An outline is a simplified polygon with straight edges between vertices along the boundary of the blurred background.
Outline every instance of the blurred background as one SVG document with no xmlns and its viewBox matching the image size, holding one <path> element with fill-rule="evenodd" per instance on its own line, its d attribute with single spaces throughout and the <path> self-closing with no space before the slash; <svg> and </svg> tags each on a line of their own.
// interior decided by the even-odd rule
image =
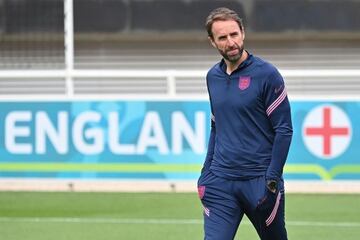
<svg viewBox="0 0 360 240">
<path fill-rule="evenodd" d="M 360 0 L 312 0 L 304 1 L 278 0 L 274 1 L 266 0 L 243 1 L 237 0 L 185 0 L 181 1 L 161 0 L 74 0 L 73 5 L 73 19 L 72 23 L 73 50 L 69 53 L 74 58 L 67 64 L 72 64 L 71 68 L 82 70 L 114 69 L 119 70 L 206 70 L 219 60 L 219 54 L 209 45 L 203 23 L 209 11 L 217 7 L 226 6 L 237 11 L 244 21 L 246 28 L 246 46 L 249 51 L 266 59 L 282 70 L 357 69 L 359 65 L 359 53 L 360 23 L 359 16 Z M 0 70 L 24 70 L 65 69 L 64 0 L 0 0 L 0 39 L 1 43 Z M 341 79 L 323 71 L 320 76 L 308 80 L 301 76 L 294 74 L 286 76 L 289 95 L 357 95 L 360 91 L 357 76 L 351 75 Z M 83 77 L 74 77 L 71 91 L 77 94 L 129 94 L 146 93 L 161 94 L 166 93 L 168 82 L 149 76 L 140 80 L 146 81 L 139 90 L 119 75 L 116 82 L 104 79 L 87 79 Z M 67 94 L 66 82 L 57 76 L 53 76 L 44 82 L 34 78 L 13 86 L 20 79 L 13 79 L 11 83 L 7 81 L 2 81 L 0 90 L 2 94 Z M 202 76 L 192 76 L 188 78 L 182 76 L 175 80 L 175 93 L 184 94 L 207 94 Z"/>
<path fill-rule="evenodd" d="M 275 65 L 284 77 L 292 105 L 294 136 L 285 171 L 285 178 L 291 180 L 313 180 L 326 186 L 330 180 L 349 180 L 346 185 L 353 184 L 360 178 L 360 166 L 358 160 L 360 138 L 359 134 L 360 58 L 360 1 L 352 0 L 278 0 L 274 1 L 266 0 L 243 1 L 239 0 L 185 0 L 181 1 L 159 0 L 0 0 L 0 91 L 2 116 L 0 174 L 5 189 L 16 185 L 24 189 L 23 180 L 44 184 L 63 181 L 63 188 L 68 190 L 77 187 L 88 188 L 90 182 L 74 184 L 74 180 L 114 180 L 119 191 L 123 188 L 140 191 L 142 187 L 120 182 L 137 180 L 146 181 L 142 186 L 147 190 L 193 191 L 205 155 L 209 129 L 209 107 L 205 81 L 206 71 L 220 59 L 218 52 L 209 44 L 204 26 L 205 18 L 212 9 L 223 6 L 236 10 L 243 19 L 246 31 L 246 48 L 252 53 L 261 57 Z M 306 185 L 292 188 L 296 191 L 310 191 Z M 319 128 L 316 134 L 309 134 L 307 128 Z M 155 185 L 146 184 L 148 180 L 155 181 Z M 15 185 L 7 184 L 10 179 Z"/>
<path fill-rule="evenodd" d="M 356 240 L 360 233 L 360 210 L 358 206 L 360 186 L 360 0 L 95 0 L 0 0 L 0 234 L 5 240 L 92 239 L 202 239 L 202 207 L 196 193 L 196 184 L 206 153 L 210 127 L 210 110 L 205 80 L 207 70 L 220 60 L 219 53 L 209 44 L 204 26 L 205 18 L 212 9 L 223 6 L 235 9 L 244 20 L 246 36 L 245 45 L 248 51 L 267 60 L 277 67 L 284 77 L 291 106 L 294 134 L 284 173 L 287 195 L 287 227 L 290 239 L 339 239 Z M 238 239 L 257 239 L 256 233 L 248 220 L 244 219 Z"/>
</svg>

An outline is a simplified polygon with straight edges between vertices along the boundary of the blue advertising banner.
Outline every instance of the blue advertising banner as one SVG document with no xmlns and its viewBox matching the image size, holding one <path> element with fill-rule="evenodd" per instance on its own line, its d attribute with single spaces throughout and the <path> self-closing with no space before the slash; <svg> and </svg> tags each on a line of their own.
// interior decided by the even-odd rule
<svg viewBox="0 0 360 240">
<path fill-rule="evenodd" d="M 292 109 L 292 117 L 294 132 L 292 143 L 289 154 L 287 164 L 285 168 L 285 177 L 292 179 L 316 179 L 329 180 L 352 179 L 360 179 L 360 161 L 359 157 L 360 149 L 360 102 L 338 101 L 331 102 L 319 101 L 296 101 L 291 103 Z"/>
<path fill-rule="evenodd" d="M 198 177 L 206 153 L 210 127 L 210 113 L 208 101 L 127 101 L 48 101 L 0 102 L 0 137 L 0 178 L 8 177 L 23 178 L 49 178 L 62 179 L 66 178 L 85 179 L 194 179 Z M 340 179 L 360 179 L 360 163 L 359 159 L 360 139 L 360 110 L 360 102 L 352 101 L 291 101 L 294 131 L 294 135 L 285 170 L 285 179 L 319 179 L 323 180 Z"/>
</svg>

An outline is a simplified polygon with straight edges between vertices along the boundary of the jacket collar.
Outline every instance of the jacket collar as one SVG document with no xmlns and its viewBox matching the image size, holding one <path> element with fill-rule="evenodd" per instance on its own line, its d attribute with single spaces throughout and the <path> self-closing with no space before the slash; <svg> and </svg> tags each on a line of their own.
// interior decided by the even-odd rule
<svg viewBox="0 0 360 240">
<path fill-rule="evenodd" d="M 245 50 L 248 54 L 248 56 L 245 60 L 245 61 L 242 62 L 234 72 L 238 71 L 245 68 L 250 65 L 253 61 L 253 55 L 247 51 Z M 220 68 L 221 68 L 223 72 L 227 72 L 226 71 L 227 66 L 224 59 L 223 58 L 220 62 Z"/>
</svg>

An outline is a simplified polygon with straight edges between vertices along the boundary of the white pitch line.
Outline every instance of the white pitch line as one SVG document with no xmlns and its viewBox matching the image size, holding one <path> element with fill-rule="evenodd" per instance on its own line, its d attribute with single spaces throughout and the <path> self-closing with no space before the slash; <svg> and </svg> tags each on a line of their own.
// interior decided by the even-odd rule
<svg viewBox="0 0 360 240">
<path fill-rule="evenodd" d="M 360 227 L 360 222 L 327 222 L 309 221 L 288 221 L 287 220 L 286 225 L 297 226 L 306 226 L 323 227 Z"/>
<path fill-rule="evenodd" d="M 203 219 L 150 219 L 142 218 L 144 219 L 133 218 L 135 219 L 127 218 L 70 218 L 42 217 L 44 218 L 36 217 L 0 217 L 0 222 L 15 222 L 38 223 L 92 223 L 115 224 L 185 224 L 203 224 Z M 292 226 L 302 226 L 325 227 L 360 227 L 360 222 L 333 222 L 311 221 L 287 221 L 285 225 Z M 250 225 L 250 221 L 244 221 L 243 224 Z"/>
<path fill-rule="evenodd" d="M 42 218 L 38 217 L 30 218 L 32 217 L 0 217 L 0 222 L 30 222 L 34 223 L 38 222 L 55 223 L 94 223 L 117 224 L 201 224 L 204 222 L 200 219 L 144 219 L 118 218 L 60 218 L 52 218 L 46 217 Z"/>
</svg>

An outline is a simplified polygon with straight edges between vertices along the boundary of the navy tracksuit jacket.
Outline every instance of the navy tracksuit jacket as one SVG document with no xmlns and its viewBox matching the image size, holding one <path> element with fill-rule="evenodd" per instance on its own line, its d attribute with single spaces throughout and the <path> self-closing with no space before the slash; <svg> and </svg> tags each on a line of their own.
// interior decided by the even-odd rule
<svg viewBox="0 0 360 240">
<path fill-rule="evenodd" d="M 248 179 L 264 175 L 269 179 L 279 180 L 282 176 L 282 172 L 286 159 L 292 136 L 292 126 L 290 114 L 290 107 L 283 79 L 275 67 L 259 58 L 250 54 L 248 58 L 230 76 L 226 72 L 226 64 L 223 60 L 210 69 L 207 75 L 207 84 L 213 118 L 207 156 L 205 162 L 205 168 L 209 167 L 215 175 L 230 179 Z"/>
</svg>

